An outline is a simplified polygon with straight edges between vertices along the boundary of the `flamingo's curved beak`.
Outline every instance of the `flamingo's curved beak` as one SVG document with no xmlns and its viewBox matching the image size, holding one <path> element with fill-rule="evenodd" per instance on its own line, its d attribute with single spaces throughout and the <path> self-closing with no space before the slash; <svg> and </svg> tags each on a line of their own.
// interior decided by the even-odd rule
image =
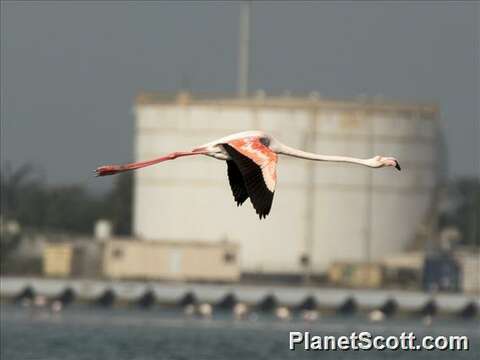
<svg viewBox="0 0 480 360">
<path fill-rule="evenodd" d="M 395 161 L 395 168 L 399 171 L 401 171 L 401 168 L 398 161 Z"/>
</svg>

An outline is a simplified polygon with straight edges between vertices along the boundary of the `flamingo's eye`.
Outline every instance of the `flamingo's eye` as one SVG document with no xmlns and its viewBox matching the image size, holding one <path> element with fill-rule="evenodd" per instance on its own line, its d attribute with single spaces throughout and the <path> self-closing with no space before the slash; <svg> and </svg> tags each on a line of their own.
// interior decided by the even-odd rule
<svg viewBox="0 0 480 360">
<path fill-rule="evenodd" d="M 264 145 L 268 147 L 270 144 L 270 139 L 266 138 L 267 137 L 263 137 L 258 140 Z"/>
</svg>

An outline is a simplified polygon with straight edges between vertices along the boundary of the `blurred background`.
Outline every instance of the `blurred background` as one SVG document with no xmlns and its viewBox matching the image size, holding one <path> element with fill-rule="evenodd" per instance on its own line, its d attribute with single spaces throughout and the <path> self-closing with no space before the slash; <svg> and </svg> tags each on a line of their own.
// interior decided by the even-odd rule
<svg viewBox="0 0 480 360">
<path fill-rule="evenodd" d="M 473 318 L 478 315 L 480 284 L 479 44 L 479 2 L 182 2 L 96 2 L 2 1 L 1 6 L 1 278 L 2 312 L 11 328 L 7 341 L 13 345 L 33 314 L 43 314 L 42 320 L 51 326 L 51 315 L 75 304 L 62 326 L 71 326 L 93 314 L 104 317 L 111 331 L 119 331 L 118 317 L 134 327 L 152 318 L 127 311 L 133 304 L 142 308 L 163 308 L 170 318 L 168 325 L 148 324 L 166 330 L 205 327 L 232 337 L 230 325 L 191 325 L 190 319 L 219 317 L 251 320 L 266 312 L 263 328 L 240 327 L 247 335 L 260 330 L 281 348 L 286 327 L 267 332 L 272 318 L 313 323 L 322 315 L 349 328 L 351 323 L 338 315 L 356 315 L 355 321 L 377 322 L 399 313 L 417 314 L 427 326 L 438 313 Z M 384 153 L 400 159 L 402 173 L 279 158 L 279 179 L 271 215 L 260 222 L 247 202 L 237 209 L 228 185 L 224 163 L 206 158 L 187 158 L 115 177 L 94 178 L 93 171 L 98 165 L 148 159 L 176 150 L 185 150 L 229 134 L 252 129 L 262 129 L 290 146 L 321 154 L 366 157 Z M 10 358 L 23 358 L 10 347 L 5 354 Z M 165 356 L 176 358 L 173 341 Z"/>
</svg>

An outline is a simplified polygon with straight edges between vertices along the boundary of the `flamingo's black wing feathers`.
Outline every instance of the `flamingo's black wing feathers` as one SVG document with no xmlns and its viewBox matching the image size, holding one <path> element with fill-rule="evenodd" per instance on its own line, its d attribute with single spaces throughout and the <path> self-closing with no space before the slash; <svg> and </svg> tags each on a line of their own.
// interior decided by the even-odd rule
<svg viewBox="0 0 480 360">
<path fill-rule="evenodd" d="M 260 218 L 265 218 L 270 212 L 273 200 L 274 192 L 270 191 L 266 186 L 261 167 L 248 157 L 240 153 L 233 147 L 228 144 L 222 144 L 225 150 L 232 160 L 238 169 L 237 170 L 241 173 L 246 191 L 251 200 L 252 204 Z M 232 191 L 234 191 L 233 186 L 232 187 Z M 230 170 L 230 164 L 229 166 L 229 172 Z"/>
<path fill-rule="evenodd" d="M 242 175 L 236 164 L 231 160 L 227 160 L 227 170 L 229 182 L 234 198 L 238 206 L 242 205 L 248 197 L 248 193 L 246 188 L 244 182 Z"/>
</svg>

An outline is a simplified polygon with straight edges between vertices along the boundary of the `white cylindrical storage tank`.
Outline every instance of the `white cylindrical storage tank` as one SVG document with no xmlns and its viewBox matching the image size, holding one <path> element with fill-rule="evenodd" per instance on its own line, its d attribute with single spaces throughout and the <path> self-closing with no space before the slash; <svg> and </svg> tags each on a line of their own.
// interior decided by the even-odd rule
<svg viewBox="0 0 480 360">
<path fill-rule="evenodd" d="M 434 107 L 407 105 L 377 104 L 284 98 L 197 100 L 183 96 L 181 101 L 157 101 L 152 95 L 144 94 L 136 103 L 136 160 L 144 160 L 177 150 L 187 150 L 212 140 L 240 131 L 259 129 L 270 133 L 289 146 L 327 155 L 346 155 L 365 158 L 378 154 L 396 156 L 404 169 L 401 173 L 389 168 L 375 170 L 353 165 L 315 162 L 280 156 L 277 170 L 278 182 L 271 214 L 264 220 L 259 220 L 248 201 L 238 209 L 229 189 L 225 163 L 206 157 L 187 157 L 135 172 L 134 233 L 141 238 L 151 240 L 193 240 L 216 241 L 226 239 L 240 243 L 241 266 L 243 273 L 288 274 L 301 274 L 304 270 L 301 259 L 308 255 L 314 273 L 324 272 L 333 260 L 363 261 L 373 260 L 403 251 L 412 243 L 417 228 L 427 214 L 435 184 L 437 111 Z"/>
</svg>

